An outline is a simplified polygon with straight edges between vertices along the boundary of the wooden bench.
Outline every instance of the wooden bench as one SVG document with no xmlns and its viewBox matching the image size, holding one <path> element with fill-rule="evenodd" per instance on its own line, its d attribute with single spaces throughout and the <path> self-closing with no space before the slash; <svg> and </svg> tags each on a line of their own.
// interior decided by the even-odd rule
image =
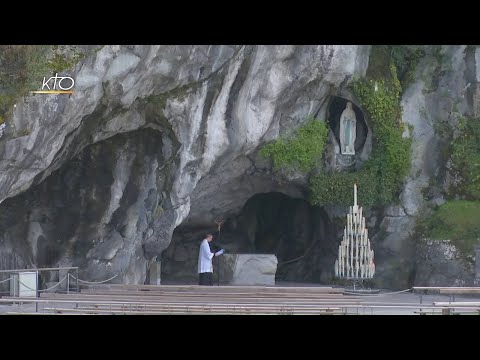
<svg viewBox="0 0 480 360">
<path fill-rule="evenodd" d="M 175 301 L 209 301 L 212 299 L 218 301 L 262 301 L 266 299 L 278 302 L 295 302 L 299 301 L 306 302 L 344 301 L 352 301 L 362 299 L 359 297 L 330 296 L 326 297 L 309 297 L 301 296 L 291 297 L 260 295 L 243 296 L 235 295 L 228 296 L 216 295 L 218 296 L 206 294 L 202 295 L 190 294 L 184 294 L 180 295 L 176 294 L 151 294 L 147 296 L 139 294 L 111 294 L 107 293 L 95 294 L 82 293 L 78 295 L 76 293 L 74 296 L 85 298 L 90 297 L 105 297 L 119 299 L 129 299 L 160 300 L 175 299 Z M 72 296 L 71 294 L 51 294 L 47 295 L 41 295 L 42 298 L 58 298 Z"/>
<path fill-rule="evenodd" d="M 412 287 L 413 292 L 420 291 L 420 303 L 422 303 L 423 297 L 423 293 L 421 292 L 433 291 L 437 292 L 441 294 L 448 294 L 450 298 L 450 302 L 455 301 L 455 295 L 462 294 L 480 294 L 480 287 Z"/>
<path fill-rule="evenodd" d="M 41 294 L 41 299 L 49 299 L 53 300 L 58 299 L 103 300 L 150 302 L 163 303 L 167 302 L 188 303 L 218 303 L 233 302 L 241 304 L 244 303 L 260 303 L 264 302 L 279 303 L 327 304 L 335 304 L 346 303 L 344 304 L 357 303 L 360 301 L 360 297 L 341 297 L 343 296 L 324 298 L 319 298 L 315 299 L 309 298 L 281 298 L 265 296 L 263 297 L 252 296 L 248 297 L 233 297 L 211 296 L 203 296 L 199 297 L 194 295 L 190 296 L 185 295 L 181 296 L 172 295 L 142 296 L 127 294 L 129 295 L 97 294 L 87 294 L 83 293 L 77 294 Z"/>
<path fill-rule="evenodd" d="M 468 308 L 479 309 L 480 311 L 480 302 L 476 301 L 472 302 L 433 302 L 433 305 L 436 306 L 454 308 Z"/>
<path fill-rule="evenodd" d="M 146 293 L 140 292 L 132 292 L 124 291 L 120 292 L 108 291 L 97 291 L 95 292 L 89 292 L 73 293 L 74 294 L 89 295 L 120 296 L 141 297 L 145 298 L 164 297 L 191 298 L 198 298 L 198 299 L 211 297 L 222 298 L 261 298 L 284 299 L 308 299 L 312 300 L 321 299 L 348 298 L 357 298 L 360 296 L 354 296 L 338 294 L 317 294 L 313 295 L 309 294 L 276 294 L 254 293 L 223 293 L 219 294 L 205 293 L 186 293 L 164 292 L 150 292 Z"/>
<path fill-rule="evenodd" d="M 101 300 L 121 302 L 155 303 L 174 302 L 187 303 L 194 302 L 198 303 L 213 302 L 220 302 L 218 303 L 229 302 L 260 303 L 263 301 L 268 301 L 278 303 L 300 303 L 311 304 L 337 302 L 354 303 L 359 301 L 361 299 L 353 298 L 347 298 L 310 300 L 300 299 L 302 298 L 291 300 L 274 299 L 268 298 L 224 299 L 217 297 L 204 298 L 200 299 L 196 298 L 156 297 L 150 297 L 146 298 L 140 297 L 122 296 L 96 295 L 83 295 L 61 294 L 50 294 L 48 295 L 43 295 L 39 298 L 11 297 L 5 297 L 0 300 L 0 302 L 13 303 L 30 303 L 38 301 L 50 302 L 60 300 L 73 300 L 77 301 L 88 300 Z"/>
<path fill-rule="evenodd" d="M 425 309 L 413 312 L 422 315 L 478 315 L 479 311 L 473 310 L 459 310 L 455 311 L 451 309 L 445 308 L 435 308 L 431 309 Z"/>
<path fill-rule="evenodd" d="M 260 307 L 227 307 L 223 308 L 211 307 L 192 307 L 188 308 L 178 307 L 161 308 L 133 309 L 118 307 L 102 307 L 92 306 L 90 307 L 68 308 L 45 308 L 44 310 L 52 313 L 63 314 L 75 313 L 98 314 L 126 314 L 137 315 L 185 314 L 234 314 L 244 315 L 249 314 L 256 315 L 265 314 L 277 314 L 284 315 L 289 314 L 310 315 L 319 314 L 317 315 L 343 314 L 341 308 L 322 308 L 300 309 L 284 309 L 266 306 Z"/>
<path fill-rule="evenodd" d="M 161 295 L 171 295 L 173 294 L 179 296 L 193 296 L 191 295 L 200 296 L 204 295 L 211 296 L 221 296 L 225 297 L 230 296 L 259 296 L 282 297 L 303 297 L 314 298 L 323 297 L 327 298 L 329 297 L 344 296 L 343 294 L 327 293 L 273 293 L 264 292 L 260 291 L 256 292 L 228 292 L 216 293 L 203 291 L 191 292 L 160 291 L 159 290 L 151 291 L 122 290 L 121 291 L 113 290 L 104 290 L 84 289 L 80 292 L 83 294 L 103 294 L 122 295 L 126 294 L 142 296 Z"/>
<path fill-rule="evenodd" d="M 460 309 L 463 311 L 470 310 L 473 312 L 477 312 L 475 313 L 480 314 L 480 302 L 433 302 L 433 306 L 442 307 L 444 311 L 444 314 L 450 314 L 455 313 L 455 309 Z"/>
<path fill-rule="evenodd" d="M 111 284 L 107 285 L 91 285 L 81 290 L 112 290 L 121 291 L 125 290 L 150 291 L 163 291 L 186 292 L 201 292 L 216 293 L 231 292 L 254 293 L 258 292 L 267 293 L 305 293 L 314 293 L 312 294 L 325 293 L 340 294 L 344 292 L 344 288 L 324 287 L 300 287 L 260 286 L 212 286 L 188 285 L 140 285 Z"/>
<path fill-rule="evenodd" d="M 22 302 L 49 304 L 57 303 L 80 304 L 89 304 L 124 305 L 124 304 L 145 306 L 146 305 L 181 305 L 185 306 L 190 305 L 199 305 L 203 306 L 212 304 L 213 305 L 246 306 L 267 304 L 267 302 L 263 303 L 257 302 L 241 304 L 234 302 L 213 303 L 207 302 L 187 302 L 181 303 L 172 301 L 164 302 L 158 302 L 134 300 L 135 301 L 128 300 L 103 298 L 97 299 L 99 298 L 92 299 L 68 297 L 66 298 L 54 298 L 50 299 L 46 298 L 29 299 L 21 298 L 0 299 L 0 302 L 5 303 L 17 303 L 15 302 L 24 303 Z M 272 303 L 273 305 L 280 306 L 294 306 L 298 307 L 319 306 L 329 307 L 333 304 L 325 304 L 321 303 L 317 304 L 307 303 Z M 356 302 L 349 302 L 348 305 L 356 305 Z"/>
</svg>

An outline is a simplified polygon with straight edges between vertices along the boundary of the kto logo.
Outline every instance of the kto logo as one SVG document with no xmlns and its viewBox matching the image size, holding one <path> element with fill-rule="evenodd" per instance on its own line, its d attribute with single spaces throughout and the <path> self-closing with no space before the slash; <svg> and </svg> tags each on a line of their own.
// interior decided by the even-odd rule
<svg viewBox="0 0 480 360">
<path fill-rule="evenodd" d="M 73 89 L 75 82 L 72 77 L 60 77 L 57 73 L 46 81 L 46 77 L 43 78 L 43 82 L 41 90 L 36 91 L 32 91 L 32 93 L 49 94 L 73 94 Z"/>
</svg>

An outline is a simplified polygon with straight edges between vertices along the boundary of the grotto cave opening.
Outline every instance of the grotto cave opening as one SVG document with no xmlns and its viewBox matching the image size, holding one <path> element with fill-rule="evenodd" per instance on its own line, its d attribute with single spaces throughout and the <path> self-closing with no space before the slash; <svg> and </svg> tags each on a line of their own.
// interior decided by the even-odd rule
<svg viewBox="0 0 480 360">
<path fill-rule="evenodd" d="M 198 250 L 201 241 L 207 232 L 212 232 L 216 239 L 209 244 L 213 252 L 223 247 L 228 253 L 245 254 L 275 254 L 278 260 L 276 282 L 328 282 L 331 278 L 337 249 L 337 225 L 331 222 L 325 209 L 311 205 L 305 200 L 291 197 L 279 192 L 256 193 L 247 200 L 239 213 L 226 219 L 219 234 L 215 224 L 206 224 L 202 226 L 179 225 L 175 230 L 170 245 L 162 254 L 162 283 L 196 283 L 198 278 L 197 270 Z M 215 270 L 216 264 L 214 260 L 214 280 L 218 280 Z"/>
</svg>

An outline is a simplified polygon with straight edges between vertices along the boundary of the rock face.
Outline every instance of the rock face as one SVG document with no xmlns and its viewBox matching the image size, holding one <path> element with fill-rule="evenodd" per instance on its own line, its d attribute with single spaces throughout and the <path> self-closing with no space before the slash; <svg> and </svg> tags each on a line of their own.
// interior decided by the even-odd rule
<svg viewBox="0 0 480 360">
<path fill-rule="evenodd" d="M 445 150 L 448 143 L 440 131 L 446 123 L 455 128 L 460 117 L 474 115 L 480 97 L 475 97 L 478 81 L 478 64 L 477 51 L 470 47 L 457 45 L 449 46 L 426 46 L 426 55 L 417 66 L 414 82 L 405 90 L 402 100 L 403 120 L 413 126 L 412 163 L 411 170 L 400 195 L 400 204 L 386 209 L 376 235 L 372 238 L 377 257 L 376 285 L 384 287 L 403 289 L 419 283 L 435 283 L 444 287 L 452 283 L 450 275 L 441 279 L 422 266 L 417 269 L 415 264 L 421 264 L 415 244 L 422 243 L 422 238 L 417 238 L 414 232 L 418 217 L 429 208 L 437 207 L 444 202 L 441 190 L 448 185 L 446 166 Z M 437 251 L 435 245 L 432 251 L 440 257 L 436 262 L 443 258 L 442 251 Z M 457 262 L 450 265 L 454 268 L 464 266 Z M 470 274 L 470 270 L 464 267 L 461 274 Z M 469 282 L 471 275 L 465 276 L 462 281 Z"/>
<path fill-rule="evenodd" d="M 16 197 L 5 200 L 2 206 L 7 210 L 1 220 L 3 239 L 9 243 L 14 254 L 23 254 L 24 263 L 48 268 L 53 264 L 78 266 L 88 272 L 83 275 L 97 282 L 120 272 L 132 282 L 142 282 L 146 265 L 141 241 L 152 235 L 149 231 L 153 220 L 157 215 L 165 180 L 160 168 L 166 162 L 162 152 L 162 137 L 148 128 L 125 134 L 121 134 L 87 148 L 39 185 Z"/>
<path fill-rule="evenodd" d="M 475 277 L 474 264 L 473 259 L 464 257 L 450 241 L 446 240 L 424 240 L 419 247 L 418 255 L 417 274 L 415 281 L 416 286 L 473 286 Z"/>
<path fill-rule="evenodd" d="M 219 258 L 220 283 L 232 285 L 260 285 L 271 286 L 275 285 L 275 275 L 277 268 L 278 261 L 275 255 L 267 254 L 225 254 Z"/>
<path fill-rule="evenodd" d="M 364 75 L 368 64 L 369 46 L 104 46 L 80 62 L 68 75 L 75 79 L 74 94 L 70 96 L 34 95 L 18 102 L 0 140 L 0 258 L 5 268 L 66 265 L 81 266 L 80 276 L 87 280 L 101 280 L 118 273 L 117 282 L 136 283 L 145 281 L 148 261 L 157 256 L 169 245 L 174 229 L 183 222 L 198 223 L 210 222 L 219 214 L 233 213 L 246 202 L 245 192 L 255 193 L 271 185 L 272 181 L 253 180 L 236 196 L 225 197 L 220 190 L 235 191 L 246 174 L 257 166 L 248 158 L 266 142 L 295 129 L 307 115 L 325 113 L 324 104 L 331 92 L 347 84 L 352 77 Z"/>
</svg>

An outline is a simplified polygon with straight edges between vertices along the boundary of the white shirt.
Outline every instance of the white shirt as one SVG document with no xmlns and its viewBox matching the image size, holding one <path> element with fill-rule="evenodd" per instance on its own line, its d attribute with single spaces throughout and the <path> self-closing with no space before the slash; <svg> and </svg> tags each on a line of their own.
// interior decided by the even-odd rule
<svg viewBox="0 0 480 360">
<path fill-rule="evenodd" d="M 209 244 L 207 240 L 208 239 L 204 239 L 200 245 L 198 261 L 198 273 L 213 272 L 212 258 L 214 257 L 214 253 L 211 252 Z"/>
</svg>

